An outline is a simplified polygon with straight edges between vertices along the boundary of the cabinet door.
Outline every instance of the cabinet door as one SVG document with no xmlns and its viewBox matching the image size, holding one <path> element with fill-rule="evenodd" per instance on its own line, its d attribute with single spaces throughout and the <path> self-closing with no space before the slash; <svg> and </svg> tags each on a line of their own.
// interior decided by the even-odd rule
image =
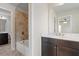
<svg viewBox="0 0 79 59">
<path fill-rule="evenodd" d="M 42 55 L 43 56 L 47 56 L 47 47 L 48 49 L 47 44 L 48 46 L 47 42 L 48 42 L 47 38 L 42 37 L 42 41 L 41 39 L 42 43 L 42 50 L 41 48 L 42 52 L 41 51 Z"/>
<path fill-rule="evenodd" d="M 57 55 L 60 56 L 79 56 L 79 50 L 77 50 L 72 48 L 66 47 L 57 47 Z"/>
<path fill-rule="evenodd" d="M 52 46 L 54 45 L 50 46 L 52 45 L 48 45 L 47 51 L 47 55 L 50 56 L 56 56 L 57 55 L 56 46 Z"/>
<path fill-rule="evenodd" d="M 55 45 L 56 40 L 52 40 L 51 38 L 42 38 L 42 56 L 56 56 L 56 43 Z"/>
<path fill-rule="evenodd" d="M 77 42 L 70 41 L 62 40 L 58 40 L 57 51 L 57 55 L 60 56 L 79 56 L 79 43 Z"/>
</svg>

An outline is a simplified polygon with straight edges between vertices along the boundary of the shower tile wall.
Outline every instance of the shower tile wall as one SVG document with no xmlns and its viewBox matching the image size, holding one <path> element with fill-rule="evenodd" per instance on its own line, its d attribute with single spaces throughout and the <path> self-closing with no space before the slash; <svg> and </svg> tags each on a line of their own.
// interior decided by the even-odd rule
<svg viewBox="0 0 79 59">
<path fill-rule="evenodd" d="M 28 38 L 28 15 L 21 11 L 16 11 L 15 22 L 15 26 L 16 30 L 15 28 L 16 34 L 16 40 L 20 40 L 19 41 L 23 40 L 27 40 Z"/>
</svg>

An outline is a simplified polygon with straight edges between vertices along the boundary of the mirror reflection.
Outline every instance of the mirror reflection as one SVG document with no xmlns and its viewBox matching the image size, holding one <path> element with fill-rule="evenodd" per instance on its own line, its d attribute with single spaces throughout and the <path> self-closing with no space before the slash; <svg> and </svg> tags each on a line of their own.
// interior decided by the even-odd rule
<svg viewBox="0 0 79 59">
<path fill-rule="evenodd" d="M 79 3 L 62 3 L 64 4 L 60 3 L 62 4 L 56 3 L 52 4 L 54 5 L 53 8 L 56 14 L 54 21 L 55 19 L 55 27 L 58 27 L 56 28 L 54 29 L 56 30 L 60 33 L 79 33 Z"/>
<path fill-rule="evenodd" d="M 10 32 L 10 27 L 11 25 L 10 20 L 11 22 L 11 18 L 10 14 L 12 14 L 8 11 L 0 8 L 0 33 L 6 32 L 6 33 Z"/>
</svg>

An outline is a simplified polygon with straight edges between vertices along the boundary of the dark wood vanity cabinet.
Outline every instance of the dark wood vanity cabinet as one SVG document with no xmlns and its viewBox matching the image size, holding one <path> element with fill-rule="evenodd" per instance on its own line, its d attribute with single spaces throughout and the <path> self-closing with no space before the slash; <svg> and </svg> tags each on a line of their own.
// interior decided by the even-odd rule
<svg viewBox="0 0 79 59">
<path fill-rule="evenodd" d="M 42 37 L 42 56 L 79 56 L 79 42 L 69 41 L 60 39 L 50 38 Z"/>
<path fill-rule="evenodd" d="M 56 40 L 51 41 L 53 40 L 50 38 L 42 38 L 42 55 L 46 56 L 50 56 L 54 55 L 55 57 L 56 53 Z M 49 40 L 48 41 L 48 39 L 49 39 Z"/>
</svg>

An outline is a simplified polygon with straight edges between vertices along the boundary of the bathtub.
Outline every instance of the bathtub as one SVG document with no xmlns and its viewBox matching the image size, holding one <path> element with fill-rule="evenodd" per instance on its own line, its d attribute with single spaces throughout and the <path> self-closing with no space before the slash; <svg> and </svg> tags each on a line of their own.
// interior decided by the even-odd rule
<svg viewBox="0 0 79 59">
<path fill-rule="evenodd" d="M 20 41 L 16 42 L 16 47 L 17 51 L 18 51 L 24 55 L 27 56 L 29 55 L 29 40 L 22 40 L 24 41 Z"/>
</svg>

